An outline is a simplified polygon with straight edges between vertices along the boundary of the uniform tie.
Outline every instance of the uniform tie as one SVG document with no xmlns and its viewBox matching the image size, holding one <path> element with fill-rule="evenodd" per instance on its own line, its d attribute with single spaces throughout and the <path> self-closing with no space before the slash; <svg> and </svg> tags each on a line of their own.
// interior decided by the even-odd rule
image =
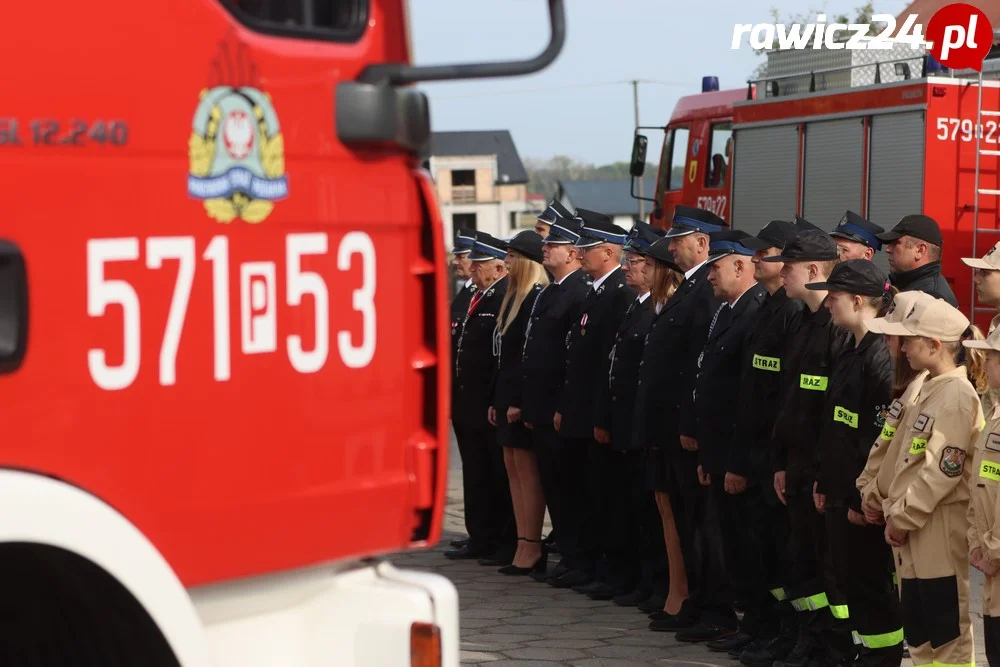
<svg viewBox="0 0 1000 667">
<path fill-rule="evenodd" d="M 711 321 L 705 346 L 702 350 L 698 358 L 697 364 L 699 369 L 701 368 L 703 358 L 705 354 L 705 350 L 707 346 L 707 342 L 711 337 L 720 315 L 728 306 L 729 303 L 723 302 L 716 311 Z"/>
<path fill-rule="evenodd" d="M 550 283 L 542 288 L 536 297 L 531 309 L 525 331 L 524 342 L 522 349 L 522 357 L 526 351 L 528 339 L 532 328 L 534 313 L 545 291 L 549 289 L 558 287 L 559 285 L 555 283 Z"/>
<path fill-rule="evenodd" d="M 484 293 L 484 290 L 477 290 L 473 295 L 471 299 L 467 314 L 470 315 L 474 312 L 476 306 L 481 299 Z"/>
<path fill-rule="evenodd" d="M 611 387 L 614 365 L 616 355 L 617 339 L 616 342 L 613 346 L 609 357 L 610 361 L 609 372 L 609 387 Z M 628 308 L 625 315 L 625 320 L 626 322 L 637 305 L 641 303 L 641 297 L 637 297 Z"/>
</svg>

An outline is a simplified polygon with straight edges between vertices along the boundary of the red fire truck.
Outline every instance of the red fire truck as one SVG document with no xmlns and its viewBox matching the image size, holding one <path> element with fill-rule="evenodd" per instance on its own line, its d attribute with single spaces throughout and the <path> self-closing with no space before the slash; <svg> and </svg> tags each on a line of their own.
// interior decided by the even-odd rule
<svg viewBox="0 0 1000 667">
<path fill-rule="evenodd" d="M 746 88 L 720 91 L 714 76 L 705 78 L 702 93 L 681 98 L 664 129 L 665 133 L 651 223 L 666 226 L 677 203 L 708 208 L 730 221 L 733 227 L 754 234 L 771 219 L 800 215 L 831 231 L 847 209 L 861 214 L 889 229 L 905 214 L 922 213 L 937 219 L 943 231 L 943 271 L 966 314 L 974 312 L 978 323 L 988 323 L 990 314 L 975 304 L 971 270 L 959 261 L 961 257 L 982 256 L 1000 237 L 1000 162 L 1000 60 L 986 60 L 983 74 L 944 71 L 929 57 L 906 46 L 889 51 L 791 51 L 770 53 L 766 77 L 751 82 Z M 647 140 L 638 134 L 633 149 L 633 171 L 640 174 Z M 884 253 L 875 257 L 887 269 Z"/>
<path fill-rule="evenodd" d="M 102 3 L 9 4 L 0 31 L 4 78 L 0 120 L 0 396 L 5 430 L 0 449 L 0 653 L 10 665 L 176 666 L 459 665 L 457 591 L 444 577 L 396 569 L 378 556 L 438 541 L 448 473 L 449 335 L 446 323 L 444 240 L 432 183 L 418 165 L 431 131 L 426 98 L 409 82 L 523 74 L 542 69 L 558 55 L 565 33 L 562 0 L 548 0 L 553 35 L 547 50 L 528 62 L 412 67 L 404 0 L 178 0 L 144 3 L 112 0 Z"/>
</svg>

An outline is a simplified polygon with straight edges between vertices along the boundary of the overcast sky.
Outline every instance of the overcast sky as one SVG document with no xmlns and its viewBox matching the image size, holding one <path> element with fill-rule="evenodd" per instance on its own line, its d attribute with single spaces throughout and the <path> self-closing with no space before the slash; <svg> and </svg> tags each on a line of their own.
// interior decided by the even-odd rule
<svg viewBox="0 0 1000 667">
<path fill-rule="evenodd" d="M 527 77 L 419 85 L 430 95 L 433 130 L 511 129 L 520 156 L 542 158 L 563 154 L 599 164 L 629 159 L 634 118 L 631 79 L 649 80 L 639 86 L 640 124 L 664 125 L 678 97 L 700 91 L 702 75 L 718 75 L 722 88 L 742 87 L 760 60 L 748 46 L 736 51 L 730 49 L 734 23 L 770 22 L 770 8 L 777 7 L 783 16 L 809 9 L 853 15 L 861 0 L 831 0 L 809 3 L 801 0 L 622 0 L 612 3 L 601 0 L 567 0 L 567 41 L 557 61 L 541 73 Z M 529 58 L 544 49 L 549 33 L 546 0 L 410 0 L 409 7 L 415 64 L 432 64 Z M 875 0 L 876 11 L 897 15 L 909 4 L 908 0 Z M 661 136 L 650 135 L 651 143 L 658 144 Z"/>
</svg>

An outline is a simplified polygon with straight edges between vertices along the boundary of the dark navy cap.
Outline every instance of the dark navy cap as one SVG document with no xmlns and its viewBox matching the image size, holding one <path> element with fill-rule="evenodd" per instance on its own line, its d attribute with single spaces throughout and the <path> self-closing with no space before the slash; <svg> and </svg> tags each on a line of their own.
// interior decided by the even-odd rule
<svg viewBox="0 0 1000 667">
<path fill-rule="evenodd" d="M 580 238 L 575 245 L 580 248 L 589 248 L 604 243 L 609 243 L 617 245 L 624 245 L 628 233 L 622 228 L 613 224 L 610 217 L 604 214 L 584 209 L 577 209 L 576 216 L 583 223 L 579 231 Z"/>
<path fill-rule="evenodd" d="M 863 244 L 877 251 L 881 249 L 882 244 L 877 235 L 885 231 L 882 227 L 851 211 L 847 211 L 830 235 L 836 238 L 841 238 Z"/>
<path fill-rule="evenodd" d="M 571 219 L 573 216 L 559 201 L 554 199 L 543 212 L 538 215 L 537 219 L 550 225 L 556 222 L 560 219 Z"/>
<path fill-rule="evenodd" d="M 542 242 L 548 244 L 575 244 L 580 238 L 580 230 L 583 222 L 571 216 L 567 218 L 561 218 L 550 224 L 549 232 Z"/>
<path fill-rule="evenodd" d="M 934 219 L 924 215 L 906 215 L 898 222 L 892 230 L 878 234 L 879 240 L 888 243 L 894 242 L 903 236 L 909 236 L 919 239 L 936 246 L 942 246 L 942 238 L 939 225 Z"/>
<path fill-rule="evenodd" d="M 698 232 L 709 234 L 726 229 L 727 224 L 722 218 L 707 210 L 680 205 L 676 205 L 671 227 L 665 235 L 668 239 Z"/>
<path fill-rule="evenodd" d="M 822 231 L 818 226 L 810 222 L 804 218 L 800 216 L 795 216 L 795 224 L 799 231 L 810 230 Z"/>
<path fill-rule="evenodd" d="M 758 232 L 757 237 L 749 237 L 740 241 L 741 244 L 755 251 L 761 251 L 772 247 L 783 248 L 800 231 L 794 223 L 782 220 L 773 220 Z"/>
<path fill-rule="evenodd" d="M 807 284 L 806 288 L 814 290 L 839 291 L 857 295 L 874 297 L 883 296 L 889 292 L 891 287 L 887 274 L 871 261 L 862 259 L 852 259 L 837 264 L 833 269 L 828 279 L 824 282 Z"/>
<path fill-rule="evenodd" d="M 830 235 L 820 230 L 807 229 L 801 232 L 785 246 L 779 256 L 767 257 L 761 260 L 767 262 L 790 262 L 839 260 L 838 246 Z"/>
<path fill-rule="evenodd" d="M 644 255 L 648 254 L 650 246 L 665 235 L 665 231 L 642 221 L 636 221 L 629 233 L 624 248 L 624 250 Z"/>
<path fill-rule="evenodd" d="M 457 255 L 471 252 L 476 238 L 476 231 L 464 228 L 460 228 L 454 241 L 454 246 L 452 253 Z"/>
<path fill-rule="evenodd" d="M 472 261 L 483 261 L 496 259 L 503 260 L 506 256 L 507 244 L 503 241 L 485 233 L 479 232 L 477 235 L 472 252 L 468 258 Z"/>
<path fill-rule="evenodd" d="M 531 260 L 540 263 L 543 261 L 542 248 L 543 239 L 540 235 L 532 230 L 525 230 L 514 236 L 507 244 L 507 249 L 516 251 Z"/>
<path fill-rule="evenodd" d="M 755 251 L 742 244 L 744 240 L 752 238 L 749 234 L 742 230 L 724 230 L 710 234 L 710 240 L 709 257 L 706 263 L 711 263 L 729 255 L 736 254 L 747 256 L 752 256 Z"/>
<path fill-rule="evenodd" d="M 649 248 L 648 255 L 654 259 L 659 263 L 683 275 L 685 272 L 675 263 L 673 255 L 669 249 L 669 238 L 665 237 L 653 243 Z"/>
</svg>

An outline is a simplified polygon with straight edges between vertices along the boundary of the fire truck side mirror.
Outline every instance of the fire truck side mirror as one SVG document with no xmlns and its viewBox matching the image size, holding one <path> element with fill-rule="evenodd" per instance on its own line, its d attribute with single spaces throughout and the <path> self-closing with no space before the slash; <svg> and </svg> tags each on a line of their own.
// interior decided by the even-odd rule
<svg viewBox="0 0 1000 667">
<path fill-rule="evenodd" d="M 646 165 L 646 157 L 648 142 L 648 138 L 644 135 L 636 134 L 634 138 L 631 157 L 630 168 L 630 174 L 634 177 L 642 177 L 644 173 Z"/>
<path fill-rule="evenodd" d="M 0 373 L 11 373 L 19 368 L 25 356 L 27 342 L 28 312 L 28 300 L 26 270 L 23 256 L 18 247 L 10 241 L 0 240 Z"/>
</svg>

